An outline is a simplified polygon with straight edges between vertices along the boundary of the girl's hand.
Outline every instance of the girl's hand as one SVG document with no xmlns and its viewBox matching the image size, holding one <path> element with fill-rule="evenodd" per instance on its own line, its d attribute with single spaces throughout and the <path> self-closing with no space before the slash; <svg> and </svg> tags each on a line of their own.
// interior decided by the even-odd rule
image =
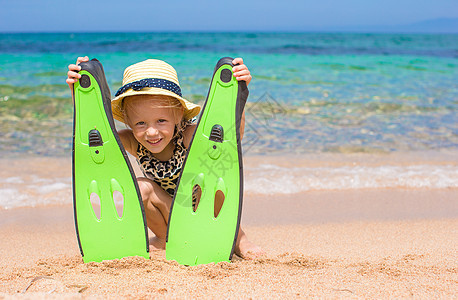
<svg viewBox="0 0 458 300">
<path fill-rule="evenodd" d="M 81 67 L 78 65 L 82 62 L 86 62 L 90 60 L 89 59 L 86 55 L 85 57 L 78 57 L 76 64 L 70 64 L 68 67 L 69 71 L 68 72 L 68 77 L 66 81 L 72 91 L 73 91 L 73 84 L 77 82 L 81 77 L 81 75 L 77 72 L 81 70 Z"/>
<path fill-rule="evenodd" d="M 243 64 L 243 59 L 241 58 L 235 58 L 232 62 L 233 65 L 235 65 L 232 70 L 234 75 L 238 81 L 242 81 L 240 80 L 246 81 L 247 86 L 249 84 L 252 78 L 248 69 L 246 65 Z"/>
</svg>

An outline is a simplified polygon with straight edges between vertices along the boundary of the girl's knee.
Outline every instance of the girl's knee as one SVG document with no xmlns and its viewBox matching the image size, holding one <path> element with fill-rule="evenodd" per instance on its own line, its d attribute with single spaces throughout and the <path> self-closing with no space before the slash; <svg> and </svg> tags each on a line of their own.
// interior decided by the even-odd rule
<svg viewBox="0 0 458 300">
<path fill-rule="evenodd" d="M 147 178 L 141 177 L 137 179 L 138 185 L 140 190 L 143 202 L 145 206 L 149 203 L 160 208 L 162 210 L 164 206 L 165 208 L 170 201 L 171 204 L 171 197 L 155 182 Z"/>
<path fill-rule="evenodd" d="M 144 206 L 146 207 L 151 200 L 152 200 L 152 196 L 154 192 L 154 188 L 153 186 L 154 182 L 146 178 L 137 178 L 137 181 L 140 192 Z"/>
<path fill-rule="evenodd" d="M 170 207 L 172 199 L 158 184 L 147 178 L 141 177 L 136 179 L 137 180 L 146 214 L 147 216 L 148 227 L 153 228 L 165 222 L 165 224 L 167 223 Z"/>
<path fill-rule="evenodd" d="M 138 177 L 140 178 L 137 178 L 137 181 L 142 197 L 148 197 L 153 193 L 156 188 L 155 185 L 157 186 L 157 184 L 153 181 L 147 178 L 142 177 Z"/>
</svg>

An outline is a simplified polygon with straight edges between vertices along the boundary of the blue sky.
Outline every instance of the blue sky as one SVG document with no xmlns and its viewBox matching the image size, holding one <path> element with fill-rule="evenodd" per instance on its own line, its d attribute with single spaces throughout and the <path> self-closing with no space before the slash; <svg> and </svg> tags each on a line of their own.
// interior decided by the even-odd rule
<svg viewBox="0 0 458 300">
<path fill-rule="evenodd" d="M 75 1 L 53 0 L 0 0 L 0 32 L 58 32 L 103 31 L 298 31 L 321 30 L 342 30 L 358 28 L 362 30 L 374 28 L 391 27 L 419 22 L 425 20 L 443 18 L 458 18 L 458 0 L 452 0 L 261 0 L 247 0 L 217 1 L 205 0 L 189 1 L 171 0 L 163 1 L 143 0 L 135 1 L 81 0 Z"/>
</svg>

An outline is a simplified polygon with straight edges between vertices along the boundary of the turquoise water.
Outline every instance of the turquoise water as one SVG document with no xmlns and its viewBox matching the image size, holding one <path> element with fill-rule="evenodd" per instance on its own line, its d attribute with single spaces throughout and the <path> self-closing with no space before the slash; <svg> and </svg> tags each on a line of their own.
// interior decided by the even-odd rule
<svg viewBox="0 0 458 300">
<path fill-rule="evenodd" d="M 215 63 L 223 56 L 242 56 L 253 75 L 247 109 L 247 123 L 244 140 L 244 150 L 248 153 L 393 152 L 398 151 L 419 151 L 458 148 L 458 35 L 434 35 L 297 33 L 293 34 L 271 33 L 133 33 L 70 34 L 0 34 L 0 152 L 1 156 L 31 154 L 53 156 L 69 156 L 71 152 L 72 108 L 70 93 L 65 81 L 68 64 L 74 62 L 78 56 L 96 57 L 103 63 L 112 94 L 120 87 L 124 68 L 133 63 L 149 58 L 163 59 L 173 65 L 178 73 L 184 96 L 194 102 L 202 103 L 205 99 Z"/>
</svg>

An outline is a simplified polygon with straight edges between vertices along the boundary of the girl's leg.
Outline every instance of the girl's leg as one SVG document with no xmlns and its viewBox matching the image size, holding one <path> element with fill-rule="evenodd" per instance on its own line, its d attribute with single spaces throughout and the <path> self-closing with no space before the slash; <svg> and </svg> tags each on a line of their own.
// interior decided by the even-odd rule
<svg viewBox="0 0 458 300">
<path fill-rule="evenodd" d="M 137 179 L 143 201 L 148 228 L 157 236 L 150 240 L 150 246 L 152 250 L 159 249 L 165 249 L 165 244 L 168 220 L 172 201 L 172 197 L 153 181 L 146 178 L 142 177 Z M 254 258 L 264 254 L 264 251 L 258 246 L 249 241 L 244 231 L 240 226 L 234 254 L 246 259 Z"/>
<path fill-rule="evenodd" d="M 157 237 L 150 239 L 150 245 L 152 250 L 159 249 L 165 249 L 165 244 L 169 214 L 172 201 L 172 197 L 166 192 L 156 183 L 148 178 L 137 178 L 144 206 L 147 224 L 148 227 Z"/>
</svg>

